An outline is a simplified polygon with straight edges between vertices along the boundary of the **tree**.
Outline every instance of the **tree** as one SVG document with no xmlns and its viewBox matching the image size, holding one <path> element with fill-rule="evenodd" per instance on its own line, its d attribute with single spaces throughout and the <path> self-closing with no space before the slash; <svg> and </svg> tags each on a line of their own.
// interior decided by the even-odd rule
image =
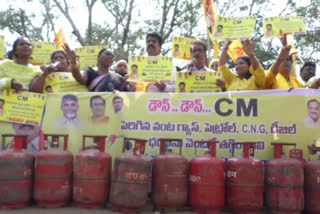
<svg viewBox="0 0 320 214">
<path fill-rule="evenodd" d="M 181 34 L 181 36 L 186 36 L 193 37 L 200 31 L 194 31 L 195 28 L 202 14 L 201 6 L 201 2 L 193 0 L 166 0 L 158 1 L 152 0 L 156 5 L 154 18 L 146 21 L 146 25 L 147 32 L 155 31 L 159 32 L 165 42 L 169 42 L 173 33 Z M 171 47 L 161 51 L 165 54 L 169 51 Z M 160 4 L 156 4 L 157 1 Z"/>
<path fill-rule="evenodd" d="M 11 32 L 26 36 L 33 40 L 52 41 L 57 29 L 56 22 L 59 18 L 64 17 L 70 27 L 75 39 L 82 45 L 99 45 L 103 44 L 114 51 L 117 59 L 127 59 L 130 54 L 144 54 L 145 34 L 152 31 L 159 31 L 165 42 L 162 53 L 167 54 L 171 48 L 169 44 L 172 36 L 185 36 L 203 39 L 207 37 L 205 27 L 199 27 L 204 20 L 201 1 L 197 0 L 152 0 L 144 2 L 133 0 L 85 0 L 72 2 L 65 0 L 38 0 L 40 10 L 30 11 L 17 8 L 17 2 L 6 0 L 9 5 L 8 9 L 0 12 L 0 29 L 7 29 Z M 253 16 L 257 17 L 254 34 L 252 38 L 255 44 L 255 51 L 258 58 L 267 64 L 273 62 L 280 48 L 280 43 L 277 39 L 265 40 L 261 27 L 264 16 L 299 15 L 305 17 L 306 25 L 308 32 L 307 36 L 295 36 L 297 47 L 301 50 L 300 54 L 305 61 L 314 58 L 316 62 L 320 62 L 320 54 L 314 56 L 310 53 L 320 52 L 320 32 L 319 15 L 320 1 L 312 0 L 310 4 L 297 6 L 294 0 L 288 0 L 278 10 L 273 7 L 271 0 L 215 0 L 216 13 L 221 16 L 230 17 Z M 85 9 L 86 13 L 82 14 L 82 18 L 86 16 L 85 31 L 78 21 L 74 9 L 79 7 Z M 153 14 L 152 18 L 140 18 L 146 10 L 146 3 Z M 102 8 L 105 12 L 99 14 L 95 11 Z M 25 0 L 25 4 L 36 1 Z M 95 21 L 98 16 L 101 23 Z"/>
<path fill-rule="evenodd" d="M 295 37 L 297 41 L 298 47 L 300 48 L 302 57 L 304 61 L 315 61 L 320 64 L 320 25 L 319 21 L 320 15 L 320 2 L 316 0 L 311 0 L 310 4 L 305 6 L 302 6 L 297 8 L 297 15 L 304 17 L 305 23 L 307 27 L 307 35 L 305 36 L 299 36 Z"/>
<path fill-rule="evenodd" d="M 44 39 L 42 33 L 42 27 L 46 24 L 44 23 L 40 26 L 38 26 L 34 25 L 32 19 L 34 19 L 35 15 L 33 14 L 27 15 L 24 10 L 20 9 L 14 9 L 13 7 L 9 7 L 8 11 L 0 12 L 0 24 L 1 28 L 8 28 L 10 32 L 14 33 L 18 33 L 20 35 L 25 36 L 29 38 L 33 38 L 34 40 L 38 40 L 42 41 Z"/>
</svg>

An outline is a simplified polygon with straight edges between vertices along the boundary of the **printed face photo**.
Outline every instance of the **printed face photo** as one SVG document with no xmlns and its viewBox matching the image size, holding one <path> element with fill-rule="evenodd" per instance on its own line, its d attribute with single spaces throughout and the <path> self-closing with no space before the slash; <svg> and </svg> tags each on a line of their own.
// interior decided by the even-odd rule
<svg viewBox="0 0 320 214">
<path fill-rule="evenodd" d="M 75 118 L 77 115 L 78 105 L 77 101 L 73 100 L 64 100 L 62 104 L 61 105 L 61 109 L 63 113 L 66 118 L 71 119 Z"/>
</svg>

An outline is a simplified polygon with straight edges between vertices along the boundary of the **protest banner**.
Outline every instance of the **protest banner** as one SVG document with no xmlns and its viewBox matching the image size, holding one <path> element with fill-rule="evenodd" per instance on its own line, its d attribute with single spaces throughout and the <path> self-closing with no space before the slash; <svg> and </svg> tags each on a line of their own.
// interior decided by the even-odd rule
<svg viewBox="0 0 320 214">
<path fill-rule="evenodd" d="M 256 19 L 256 17 L 235 17 L 231 18 L 223 17 L 217 17 L 213 36 L 215 39 L 222 40 L 240 40 L 247 39 L 251 38 L 251 37 L 253 33 Z"/>
<path fill-rule="evenodd" d="M 32 55 L 30 61 L 31 64 L 36 65 L 42 65 L 46 64 L 50 62 L 50 57 L 52 53 L 56 50 L 55 44 L 53 43 L 45 42 L 41 42 L 33 41 L 32 44 L 33 48 L 32 49 Z"/>
<path fill-rule="evenodd" d="M 192 42 L 196 41 L 196 39 L 184 37 L 172 37 L 172 57 L 175 58 L 179 59 L 190 60 L 191 58 L 190 54 L 190 50 Z"/>
<path fill-rule="evenodd" d="M 190 72 L 185 71 L 183 72 L 177 72 L 176 75 L 176 92 L 218 92 L 222 90 L 216 85 L 217 79 L 221 79 L 222 74 L 220 72 L 208 71 L 199 71 L 188 73 Z"/>
<path fill-rule="evenodd" d="M 125 137 L 142 138 L 148 140 L 145 155 L 152 158 L 159 152 L 159 138 L 183 138 L 183 147 L 182 154 L 189 159 L 194 155 L 194 140 L 200 140 L 215 139 L 219 141 L 217 148 L 217 156 L 225 158 L 231 157 L 233 153 L 231 143 L 245 141 L 256 142 L 256 157 L 266 160 L 273 158 L 273 151 L 272 142 L 291 142 L 297 144 L 297 149 L 302 149 L 305 160 L 308 155 L 308 146 L 319 146 L 320 132 L 320 119 L 319 112 L 315 115 L 308 107 L 312 105 L 319 105 L 320 97 L 320 90 L 300 89 L 294 89 L 289 92 L 285 90 L 251 91 L 243 92 L 195 93 L 56 93 L 48 95 L 42 125 L 43 133 L 69 134 L 69 150 L 75 154 L 79 152 L 82 144 L 82 135 L 107 135 L 106 151 L 114 157 L 121 152 Z M 11 123 L 2 122 L 0 133 L 13 132 Z M 105 103 L 97 108 L 92 103 L 92 99 L 99 99 Z M 178 151 L 179 144 L 175 142 L 171 144 L 174 153 Z M 235 147 L 235 155 L 239 155 L 242 147 Z M 202 144 L 198 153 L 204 152 L 206 148 Z M 284 153 L 288 156 L 290 148 L 285 148 Z M 97 121 L 97 117 L 103 118 Z"/>
<path fill-rule="evenodd" d="M 36 93 L 26 92 L 16 93 L 12 90 L 7 89 L 0 91 L 0 101 L 1 105 L 0 112 L 0 120 L 18 123 L 28 124 L 35 125 L 40 125 L 42 117 L 44 105 L 46 99 L 46 95 Z"/>
<path fill-rule="evenodd" d="M 43 89 L 43 93 L 63 92 L 69 91 L 80 92 L 87 92 L 88 90 L 86 86 L 80 84 L 73 78 L 72 73 L 66 72 L 56 72 L 49 75 L 48 75 L 45 81 L 44 87 Z"/>
<path fill-rule="evenodd" d="M 102 45 L 99 45 L 95 46 L 84 46 L 80 48 L 75 49 L 75 51 L 76 55 L 79 57 L 80 68 L 81 70 L 86 68 L 87 66 L 92 67 L 96 67 L 97 65 L 97 58 L 99 53 L 101 49 L 106 48 L 106 47 Z"/>
<path fill-rule="evenodd" d="M 161 56 L 129 56 L 129 81 L 142 81 L 146 82 L 165 81 L 172 81 L 172 59 L 171 57 Z"/>
<path fill-rule="evenodd" d="M 287 17 L 272 17 L 264 18 L 263 23 L 263 27 L 265 34 L 265 38 L 274 38 L 282 36 L 285 34 L 290 35 L 288 34 L 302 35 L 306 34 L 306 31 L 304 23 L 303 17 L 291 17 L 285 16 Z"/>
</svg>

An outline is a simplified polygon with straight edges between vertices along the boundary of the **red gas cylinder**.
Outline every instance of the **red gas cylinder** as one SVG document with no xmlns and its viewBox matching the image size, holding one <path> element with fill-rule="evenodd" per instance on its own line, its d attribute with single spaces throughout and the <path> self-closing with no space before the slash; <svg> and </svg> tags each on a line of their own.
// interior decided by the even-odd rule
<svg viewBox="0 0 320 214">
<path fill-rule="evenodd" d="M 201 155 L 193 157 L 190 162 L 189 167 L 189 201 L 193 209 L 196 213 L 209 214 L 216 214 L 220 213 L 224 205 L 225 197 L 225 164 L 224 160 L 216 157 L 216 141 L 211 140 L 209 141 L 195 141 L 194 144 L 195 146 L 200 143 L 206 143 L 209 150 L 209 154 Z"/>
<path fill-rule="evenodd" d="M 238 144 L 243 146 L 243 153 L 242 157 L 233 157 L 227 160 L 227 197 L 228 205 L 232 213 L 243 214 L 248 214 L 259 213 L 263 205 L 263 186 L 264 182 L 263 175 L 263 165 L 262 161 L 250 156 L 254 153 L 255 142 L 245 142 L 237 143 L 239 142 L 231 144 L 234 146 Z"/>
<path fill-rule="evenodd" d="M 271 212 L 271 213 L 292 214 L 296 214 L 301 213 L 304 207 L 304 194 L 303 192 L 304 180 L 303 163 L 295 159 L 288 158 L 282 157 L 283 151 L 283 146 L 295 146 L 295 143 L 271 143 L 274 147 L 274 160 L 267 161 L 266 168 L 266 199 L 267 205 Z"/>
<path fill-rule="evenodd" d="M 32 154 L 26 151 L 27 141 L 27 136 L 7 134 L 2 135 L 2 148 L 4 148 L 5 140 L 6 137 L 13 137 L 13 148 L 1 151 L 0 152 L 0 208 L 5 209 L 10 209 L 23 208 L 29 205 L 31 201 L 32 197 L 32 189 L 33 167 L 33 158 Z"/>
<path fill-rule="evenodd" d="M 51 136 L 52 140 L 52 144 L 51 149 L 44 148 L 44 144 L 40 143 L 40 151 L 35 155 L 34 182 L 34 199 L 38 207 L 51 208 L 62 207 L 67 205 L 71 199 L 71 192 L 72 188 L 71 181 L 72 169 L 72 165 L 73 157 L 71 153 L 67 151 L 68 139 L 68 135 L 48 135 L 45 134 L 44 137 L 45 142 L 47 142 L 48 136 Z M 63 149 L 59 148 L 59 137 L 64 137 L 64 145 Z"/>
<path fill-rule="evenodd" d="M 104 152 L 105 148 L 105 142 L 106 136 L 98 136 L 84 135 L 83 140 L 82 151 L 77 156 L 74 164 L 73 179 L 73 200 L 78 207 L 92 209 L 103 208 L 105 204 L 108 199 L 110 182 L 111 171 L 111 167 L 112 159 L 110 155 Z M 93 138 L 95 144 L 99 146 L 93 146 L 85 148 L 86 138 Z"/>
<path fill-rule="evenodd" d="M 125 138 L 123 146 L 123 153 L 125 151 L 125 144 L 131 140 L 136 141 L 132 152 L 128 152 L 120 154 L 115 158 L 113 172 L 112 177 L 112 181 L 110 195 L 110 199 L 112 206 L 112 211 L 119 211 L 123 213 L 136 213 L 140 211 L 144 206 L 148 198 L 148 192 L 150 184 L 149 177 L 151 173 L 151 169 L 152 165 L 150 160 L 143 156 L 145 149 L 145 144 L 147 140 L 144 140 L 132 138 Z"/>
<path fill-rule="evenodd" d="M 313 214 L 319 214 L 320 212 L 320 156 L 318 160 L 312 160 L 306 163 L 304 167 L 304 171 L 305 187 L 304 185 L 305 193 L 305 209 L 306 213 Z M 320 151 L 319 147 L 312 146 L 308 146 L 310 152 L 311 150 L 313 154 L 314 154 Z"/>
<path fill-rule="evenodd" d="M 185 206 L 187 202 L 188 186 L 188 160 L 181 155 L 181 148 L 183 143 L 181 139 L 160 139 L 160 154 L 155 157 L 153 161 L 152 180 L 152 199 L 154 206 L 155 210 L 166 211 L 172 211 L 181 209 Z M 176 142 L 180 148 L 179 155 L 171 152 L 167 152 L 169 146 Z"/>
</svg>

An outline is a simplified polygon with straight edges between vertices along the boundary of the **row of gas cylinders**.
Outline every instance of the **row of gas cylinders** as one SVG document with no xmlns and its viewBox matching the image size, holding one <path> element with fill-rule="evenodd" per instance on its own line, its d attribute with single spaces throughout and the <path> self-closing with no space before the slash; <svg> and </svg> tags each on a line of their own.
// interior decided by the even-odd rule
<svg viewBox="0 0 320 214">
<path fill-rule="evenodd" d="M 146 140 L 133 139 L 135 143 L 133 151 L 120 154 L 115 158 L 112 174 L 111 169 L 112 162 L 111 156 L 104 152 L 106 136 L 83 136 L 82 151 L 76 155 L 74 166 L 72 154 L 67 151 L 67 145 L 68 137 L 64 135 L 64 149 L 59 149 L 59 135 L 50 135 L 52 140 L 52 149 L 47 149 L 40 143 L 40 152 L 33 156 L 25 151 L 26 141 L 26 136 L 14 136 L 12 148 L 0 152 L 0 208 L 6 209 L 27 207 L 33 198 L 37 206 L 47 208 L 62 207 L 67 205 L 72 199 L 76 206 L 84 208 L 102 208 L 109 199 L 113 210 L 125 213 L 133 213 L 141 211 L 146 203 L 151 186 L 151 198 L 155 210 L 164 211 L 181 210 L 188 202 L 196 213 L 220 213 L 225 204 L 225 198 L 231 213 L 259 213 L 263 205 L 263 194 L 265 193 L 266 204 L 271 213 L 292 214 L 300 213 L 304 210 L 308 213 L 320 213 L 320 160 L 311 161 L 305 164 L 295 159 L 283 157 L 283 146 L 296 145 L 287 143 L 273 143 L 274 149 L 274 159 L 267 162 L 264 170 L 262 161 L 253 157 L 255 143 L 234 143 L 242 145 L 243 151 L 242 157 L 232 157 L 226 162 L 216 156 L 216 141 L 204 141 L 195 143 L 206 143 L 209 151 L 206 155 L 194 156 L 190 162 L 181 155 L 182 139 L 160 139 L 160 154 L 155 157 L 152 162 L 143 156 Z M 180 141 L 180 155 L 168 151 L 169 141 Z M 85 147 L 87 137 L 93 138 L 95 146 Z M 5 137 L 10 137 L 14 135 L 3 135 L 3 143 Z M 44 135 L 46 142 L 49 135 Z"/>
</svg>

